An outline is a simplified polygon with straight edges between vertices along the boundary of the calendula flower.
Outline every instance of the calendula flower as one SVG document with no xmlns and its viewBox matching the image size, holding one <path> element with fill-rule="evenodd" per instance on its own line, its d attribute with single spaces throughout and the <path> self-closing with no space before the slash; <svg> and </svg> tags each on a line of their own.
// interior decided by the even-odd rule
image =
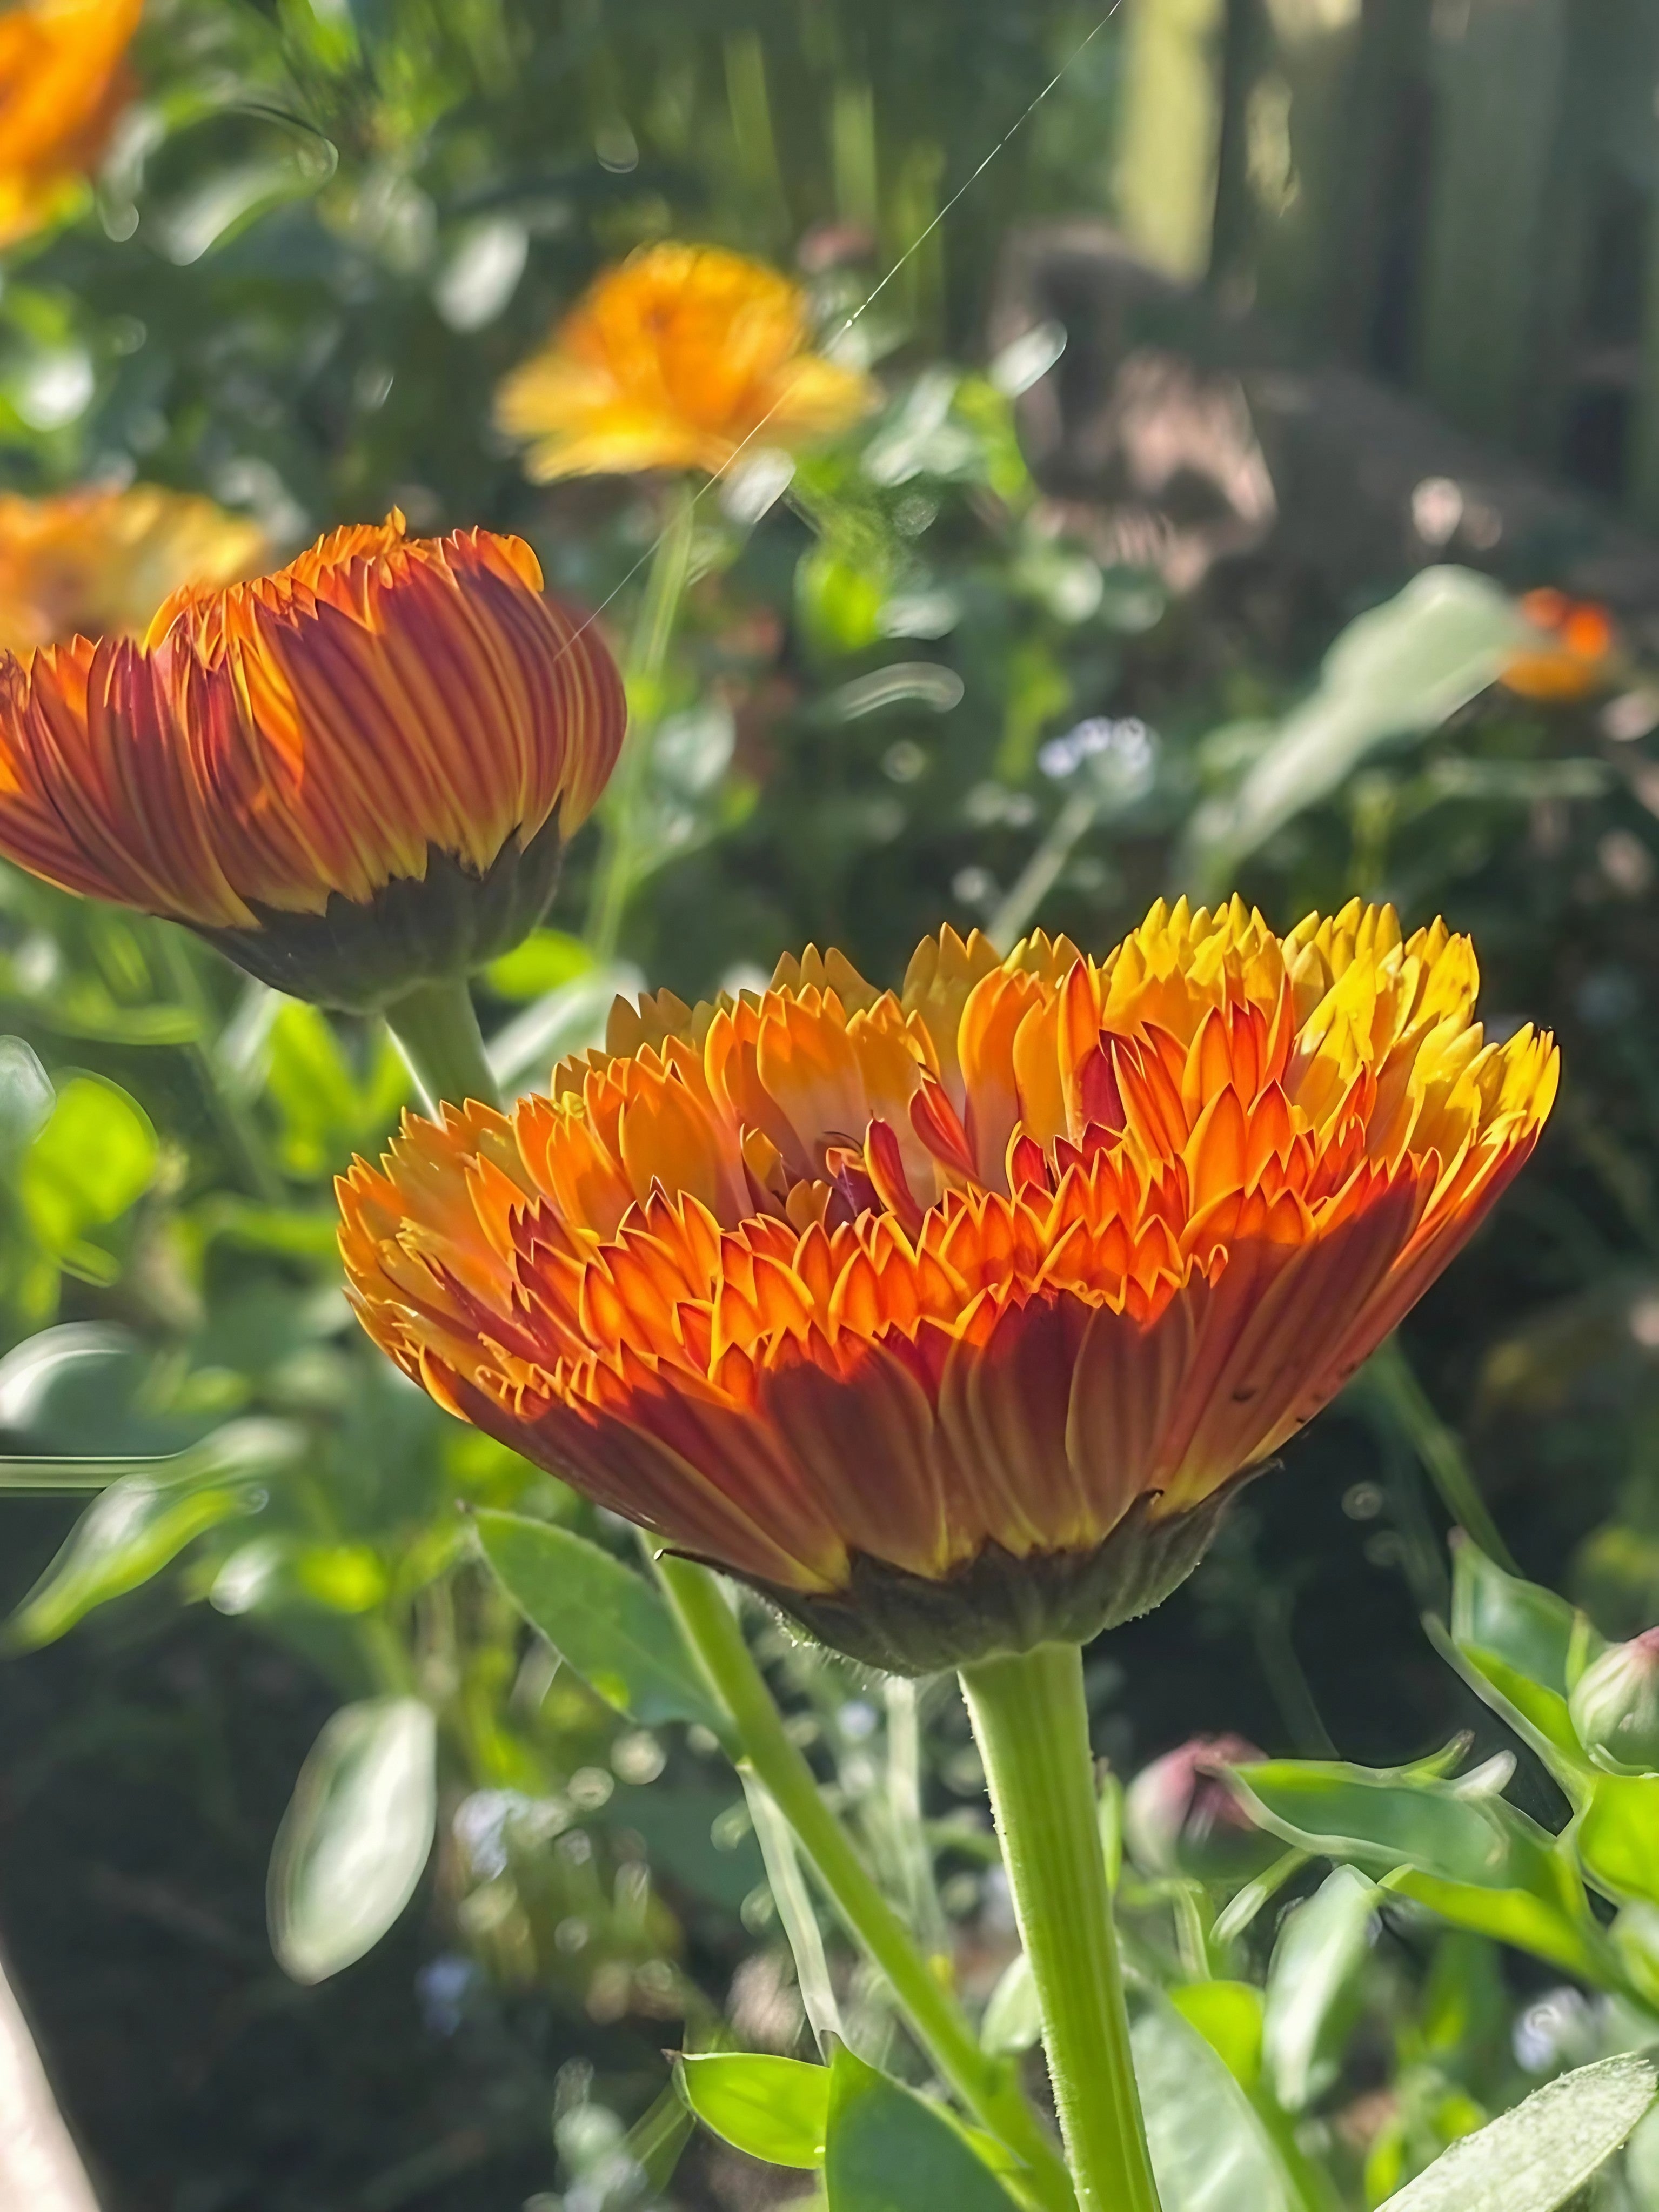
<svg viewBox="0 0 1659 2212">
<path fill-rule="evenodd" d="M 543 349 L 506 379 L 499 395 L 498 418 L 504 429 L 529 446 L 528 472 L 539 482 L 574 474 L 693 468 L 717 474 L 750 442 L 791 450 L 848 426 L 871 405 L 874 390 L 866 377 L 811 351 L 806 298 L 799 286 L 760 263 L 721 249 L 670 243 L 647 247 L 602 275 Z"/>
<path fill-rule="evenodd" d="M 27 0 L 0 13 L 0 246 L 27 235 L 59 215 L 106 148 L 116 118 L 132 92 L 124 58 L 142 14 L 142 0 Z"/>
<path fill-rule="evenodd" d="M 86 489 L 36 500 L 0 492 L 0 648 L 15 653 L 76 636 L 141 632 L 163 603 L 183 586 L 220 586 L 260 568 L 268 552 L 264 533 L 254 522 L 227 513 L 205 498 L 142 484 L 124 490 Z"/>
<path fill-rule="evenodd" d="M 1540 588 L 1524 594 L 1518 603 L 1521 614 L 1537 634 L 1536 643 L 1517 652 L 1506 661 L 1499 679 L 1504 687 L 1517 696 L 1547 702 L 1569 703 L 1589 697 L 1605 686 L 1617 642 L 1616 630 L 1607 611 L 1594 603 L 1575 600 L 1554 588 Z"/>
<path fill-rule="evenodd" d="M 1553 1042 L 1529 1029 L 1488 1044 L 1476 1019 L 1474 950 L 1438 923 L 1405 939 L 1392 909 L 1352 906 L 1279 937 L 1237 901 L 1214 913 L 1163 907 L 1102 963 L 1038 934 L 1001 959 L 981 936 L 925 941 L 898 994 L 876 991 L 837 953 L 785 961 L 768 991 L 690 1010 L 667 994 L 617 1009 L 606 1050 L 567 1064 L 507 1118 L 477 1103 L 409 1121 L 378 1170 L 360 1161 L 340 1186 L 350 1292 L 375 1340 L 443 1404 L 684 1552 L 743 1576 L 829 1644 L 873 1663 L 916 1673 L 1090 1635 L 1156 1604 L 1194 1567 L 1236 1488 L 1334 1395 L 1457 1250 L 1534 1146 L 1558 1080 Z"/>
<path fill-rule="evenodd" d="M 82 639 L 0 659 L 0 853 L 58 885 L 187 923 L 260 978 L 301 996 L 358 1008 L 388 1003 L 422 983 L 459 975 L 520 940 L 546 908 L 564 841 L 593 806 L 617 755 L 626 714 L 619 676 L 596 631 L 544 593 L 537 559 L 521 541 L 474 530 L 441 539 L 410 539 L 396 512 L 384 524 L 337 530 L 278 574 L 213 592 L 185 587 L 163 605 L 143 638 Z"/>
</svg>

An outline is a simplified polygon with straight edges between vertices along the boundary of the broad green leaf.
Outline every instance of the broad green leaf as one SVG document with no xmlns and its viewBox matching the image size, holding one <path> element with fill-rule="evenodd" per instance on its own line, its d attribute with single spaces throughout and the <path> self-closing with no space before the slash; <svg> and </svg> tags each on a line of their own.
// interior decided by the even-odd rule
<svg viewBox="0 0 1659 2212">
<path fill-rule="evenodd" d="M 1591 1982 L 1602 1983 L 1607 1978 L 1607 1964 L 1595 1923 L 1526 1890 L 1494 1888 L 1443 1881 L 1416 1869 L 1402 1869 L 1388 1876 L 1383 1886 L 1414 1900 L 1453 1925 L 1523 1950 Z"/>
<path fill-rule="evenodd" d="M 1511 599 L 1486 578 L 1455 567 L 1437 567 L 1419 572 L 1395 599 L 1357 618 L 1332 645 L 1313 692 L 1281 722 L 1231 798 L 1210 801 L 1195 813 L 1188 833 L 1190 866 L 1204 885 L 1233 876 L 1240 862 L 1289 822 L 1340 787 L 1382 744 L 1431 731 L 1494 679 L 1505 658 L 1528 634 Z"/>
<path fill-rule="evenodd" d="M 1595 1929 L 1574 1869 L 1547 1832 L 1493 1794 L 1408 1770 L 1377 1771 L 1334 1763 L 1274 1762 L 1234 1770 L 1234 1779 L 1263 1825 L 1309 1851 L 1388 1876 L 1388 1885 L 1442 1913 L 1451 1923 L 1484 1932 L 1595 1978 L 1604 1972 Z"/>
<path fill-rule="evenodd" d="M 272 1950 L 288 1974 L 302 1984 L 319 1983 L 362 1957 L 393 1924 L 415 1892 L 430 1852 L 436 1821 L 435 1724 L 431 1710 L 418 1698 L 374 1698 L 344 1707 L 331 1716 L 305 1761 L 274 1844 L 266 1896 Z"/>
<path fill-rule="evenodd" d="M 728 1730 L 726 1717 L 709 1692 L 665 1602 L 653 1586 L 598 1546 L 560 1527 L 506 1512 L 484 1509 L 474 1516 L 483 1554 L 520 1610 L 572 1668 L 607 1703 L 647 1728 L 676 1720 L 699 1723 L 720 1735 Z"/>
<path fill-rule="evenodd" d="M 1601 1773 L 1592 1784 L 1586 1804 L 1572 1832 L 1577 1851 L 1592 1883 L 1613 1899 L 1659 1905 L 1659 1777 L 1622 1777 Z"/>
<path fill-rule="evenodd" d="M 295 1462 L 305 1447 L 304 1432 L 293 1424 L 249 1419 L 229 1424 L 190 1451 L 160 1463 L 156 1471 L 129 1474 L 112 1484 L 82 1515 L 66 1542 L 8 1625 L 8 1641 L 19 1647 L 33 1649 L 59 1638 L 94 1608 L 138 1587 L 166 1566 L 197 1536 L 235 1515 L 257 1511 L 264 1504 L 269 1480 Z"/>
<path fill-rule="evenodd" d="M 1042 2037 L 1042 2020 L 1036 1990 L 1028 1956 L 1022 1951 L 1011 1963 L 999 1980 L 986 2007 L 981 2027 L 981 2047 L 994 2055 L 1012 2057 L 1034 2048 Z"/>
<path fill-rule="evenodd" d="M 682 2087 L 693 2112 L 716 2135 L 749 2155 L 780 2166 L 814 2169 L 823 2160 L 830 2112 L 830 2069 L 775 2057 L 719 2053 L 682 2057 L 679 2069 Z"/>
<path fill-rule="evenodd" d="M 1654 2103 L 1656 2084 L 1653 2067 L 1644 2058 L 1623 2055 L 1587 2066 L 1544 2087 L 1516 2109 L 1449 2148 L 1428 2171 L 1388 2200 L 1380 2212 L 1559 2212 L 1621 2147 Z"/>
<path fill-rule="evenodd" d="M 1288 1841 L 1324 1856 L 1388 1872 L 1407 1863 L 1443 1880 L 1496 1888 L 1515 1885 L 1510 1838 L 1486 1802 L 1459 1796 L 1453 1784 L 1336 1763 L 1279 1761 L 1235 1769 L 1235 1779 L 1262 1823 Z"/>
<path fill-rule="evenodd" d="M 1279 2103 L 1291 2112 L 1302 2112 L 1329 2087 L 1340 2068 L 1342 2044 L 1357 1997 L 1359 1974 L 1369 1954 L 1372 1928 L 1382 1894 L 1371 1881 L 1352 1867 L 1340 1866 L 1315 1895 L 1290 1911 L 1279 1933 L 1269 1967 L 1261 2042 L 1267 2072 Z"/>
<path fill-rule="evenodd" d="M 81 1074 L 64 1085 L 49 1117 L 22 1161 L 18 1187 L 27 1218 L 41 1246 L 61 1262 L 90 1267 L 95 1273 L 100 1255 L 84 1243 L 88 1231 L 118 1219 L 149 1186 L 158 1158 L 157 1139 L 148 1119 L 125 1091 L 99 1078 Z"/>
<path fill-rule="evenodd" d="M 867 2065 L 842 2045 L 836 2051 L 831 2074 L 824 2175 L 829 2212 L 1013 2212 L 1013 2200 L 953 2124 L 921 2096 Z"/>
<path fill-rule="evenodd" d="M 1244 2092 L 1207 2039 L 1161 1996 L 1152 1999 L 1133 2026 L 1133 2047 L 1153 2166 L 1164 2212 L 1301 2212 L 1277 2153 Z"/>
<path fill-rule="evenodd" d="M 1182 1985 L 1169 1991 L 1171 2003 L 1223 2061 L 1236 2081 L 1247 2091 L 1254 2089 L 1260 2076 L 1263 2054 L 1264 2014 L 1263 1992 L 1252 1984 L 1228 1980 L 1209 1980 Z"/>
<path fill-rule="evenodd" d="M 1454 1544 L 1454 1587 L 1450 1635 L 1466 1680 L 1559 1771 L 1564 1759 L 1570 1775 L 1586 1764 L 1568 1712 L 1568 1698 L 1577 1674 L 1602 1644 L 1584 1617 L 1556 1594 L 1505 1572 L 1466 1537 Z"/>
</svg>

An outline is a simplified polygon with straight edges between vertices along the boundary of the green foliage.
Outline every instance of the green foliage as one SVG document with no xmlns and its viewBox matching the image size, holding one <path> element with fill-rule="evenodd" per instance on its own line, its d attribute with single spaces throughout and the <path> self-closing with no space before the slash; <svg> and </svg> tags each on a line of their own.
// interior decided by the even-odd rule
<svg viewBox="0 0 1659 2212">
<path fill-rule="evenodd" d="M 954 2124 L 927 2100 L 868 2065 L 843 2045 L 836 2050 L 830 2070 L 824 2173 L 828 2212 L 930 2212 L 942 2202 L 961 2208 L 959 2212 L 1011 2212 L 1012 2199 Z"/>
<path fill-rule="evenodd" d="M 1097 205 L 1126 61 L 1115 17 L 846 335 L 883 380 L 883 405 L 765 501 L 764 472 L 697 501 L 688 603 L 660 672 L 635 696 L 659 717 L 631 830 L 629 884 L 614 953 L 590 936 L 597 832 L 584 833 L 546 926 L 478 979 L 497 1072 L 524 1085 L 599 1035 L 617 993 L 751 981 L 782 948 L 836 941 L 875 981 L 941 922 L 1068 929 L 1093 949 L 1135 921 L 1152 896 L 1237 884 L 1281 925 L 1359 890 L 1477 931 L 1498 1021 L 1537 1017 L 1565 1033 L 1570 1089 L 1556 1127 L 1504 1210 L 1407 1343 L 1437 1424 L 1350 1401 L 1245 1500 L 1191 1594 L 1101 1658 L 1097 1741 L 1125 1769 L 1198 1724 L 1243 1727 L 1261 1743 L 1397 1761 L 1493 1714 L 1545 1763 L 1492 1770 L 1273 1760 L 1246 1786 L 1290 1852 L 1233 1899 L 1127 1871 L 1119 1885 L 1130 1965 L 1147 1993 L 1137 2034 L 1170 2212 L 1334 2212 L 1404 2185 L 1573 2051 L 1515 2057 L 1517 1998 L 1499 1969 L 1516 1947 L 1595 2000 L 1583 2032 L 1595 2050 L 1659 2022 L 1658 1831 L 1646 1779 L 1601 1775 L 1583 1757 L 1566 1700 L 1601 1632 L 1628 1636 L 1659 1618 L 1659 969 L 1653 914 L 1655 745 L 1634 645 L 1623 720 L 1515 702 L 1487 684 L 1516 632 L 1510 594 L 1466 571 L 1386 558 L 1357 592 L 1269 549 L 1193 589 L 1133 500 L 1076 498 L 1066 473 L 1031 475 L 1020 441 L 1063 385 L 1068 406 L 1103 398 L 1081 307 L 1072 330 L 987 342 L 986 293 L 1010 226 Z M 249 991 L 185 933 L 0 878 L 0 1430 L 16 1488 L 94 1459 L 112 1483 L 64 1541 L 60 1526 L 19 1522 L 19 1645 L 88 1624 L 84 1695 L 40 1768 L 109 1757 L 130 1710 L 117 1701 L 175 1637 L 217 1664 L 228 1638 L 279 1655 L 340 1717 L 308 1763 L 272 1871 L 272 1928 L 283 1962 L 303 1978 L 337 1971 L 395 1920 L 441 1802 L 440 1885 L 422 1938 L 496 2007 L 489 2051 L 441 2051 L 447 2084 L 486 2078 L 491 2143 L 522 2124 L 543 2164 L 524 2182 L 588 2203 L 670 2191 L 683 2123 L 652 2103 L 680 2040 L 797 2047 L 801 2017 L 750 1815 L 717 1741 L 724 1726 L 648 1577 L 559 1489 L 394 1377 L 339 1297 L 331 1179 L 355 1151 L 372 1155 L 411 1098 L 396 1050 L 378 1027 Z M 812 315 L 835 332 L 1095 24 L 1066 7 L 150 0 L 137 54 L 140 100 L 77 219 L 9 254 L 0 296 L 0 437 L 9 483 L 137 476 L 212 494 L 265 525 L 279 552 L 398 501 L 416 526 L 520 530 L 621 653 L 640 617 L 662 485 L 636 479 L 544 489 L 526 482 L 490 423 L 499 380 L 602 264 L 665 234 L 725 240 L 805 270 Z M 948 1696 L 898 1729 L 880 1697 L 764 1628 L 757 1635 L 793 1730 L 888 1890 L 954 1954 L 988 2051 L 1028 2051 L 1038 2040 L 1035 1993 L 999 1917 L 981 1788 Z M 850 2203 L 1006 2203 L 967 2139 L 912 2089 L 923 2065 L 830 1925 L 823 1978 L 856 2045 L 895 2077 L 839 2057 L 831 2179 Z M 828 2069 L 757 2056 L 688 2059 L 693 2106 L 717 2131 L 803 2170 L 817 2160 Z M 256 1825 L 238 1801 L 207 1698 L 155 1692 L 193 1747 L 207 1810 L 179 1814 L 196 1868 Z M 517 2201 L 513 2183 L 411 2164 L 360 2185 L 329 2146 L 302 2185 L 389 2203 L 411 2188 Z M 1448 1452 L 1522 1559 L 1559 1595 L 1462 1547 L 1444 1579 Z M 211 2129 L 173 2194 L 230 2187 Z M 1450 1671 L 1436 1687 L 1412 1620 L 1429 1614 Z M 790 1887 L 797 1929 L 818 1911 L 809 1876 Z"/>
<path fill-rule="evenodd" d="M 287 1972 L 301 1984 L 320 1981 L 351 1965 L 373 1947 L 404 1910 L 419 1881 L 431 1850 L 436 1821 L 435 1726 L 431 1710 L 418 1698 L 404 1696 L 366 1701 L 343 1708 L 331 1717 L 305 1762 L 272 1850 L 267 1900 L 271 1946 Z"/>
<path fill-rule="evenodd" d="M 823 2164 L 830 2107 L 831 2069 L 782 2058 L 730 2053 L 686 2054 L 679 2063 L 678 2080 L 691 2110 L 714 2133 L 749 2155 L 786 2168 L 817 2169 Z"/>
<path fill-rule="evenodd" d="M 720 1735 L 728 1725 L 662 1595 L 639 1574 L 592 1542 L 562 1528 L 498 1511 L 482 1511 L 475 1516 L 481 1548 L 514 1602 L 558 1654 L 606 1703 L 647 1727 L 676 1720 L 697 1722 Z"/>
<path fill-rule="evenodd" d="M 1620 2056 L 1578 2070 L 1535 2093 L 1526 2103 L 1448 2152 L 1429 2172 L 1389 2199 L 1382 2212 L 1559 2212 L 1623 2144 L 1653 2104 L 1658 2086 L 1651 2065 L 1639 2058 Z"/>
</svg>

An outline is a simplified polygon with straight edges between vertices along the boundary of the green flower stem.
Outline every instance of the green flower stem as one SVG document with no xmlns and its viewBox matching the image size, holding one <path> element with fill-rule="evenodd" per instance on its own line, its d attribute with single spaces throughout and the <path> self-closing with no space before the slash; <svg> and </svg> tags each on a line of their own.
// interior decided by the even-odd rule
<svg viewBox="0 0 1659 2212">
<path fill-rule="evenodd" d="M 927 1966 L 823 1800 L 809 1765 L 787 1734 L 781 1715 L 715 1577 L 693 1563 L 665 1557 L 654 1563 L 670 1603 L 734 1723 L 745 1763 L 781 1809 L 850 1929 L 888 1978 L 919 2035 L 965 2104 L 1029 2170 L 1030 2193 L 1047 2212 L 1073 2212 L 1075 2199 L 1055 2148 L 1006 2065 L 983 2053 L 960 2007 Z M 468 990 L 458 984 L 424 986 L 387 1010 L 387 1021 L 428 1103 L 472 1097 L 499 1103 Z"/>
<path fill-rule="evenodd" d="M 1160 2212 L 1130 2051 L 1129 2028 L 1097 1815 L 1080 1652 L 1075 1644 L 1047 1644 L 1023 1656 L 987 1661 L 963 1670 L 962 1681 L 987 1774 L 1019 1928 L 1038 1995 L 1050 2075 L 1081 2212 Z"/>
<path fill-rule="evenodd" d="M 445 1100 L 458 1106 L 472 1098 L 499 1106 L 500 1089 L 487 1057 L 468 983 L 465 977 L 422 984 L 386 1009 L 386 1021 L 428 1109 L 434 1113 Z"/>
<path fill-rule="evenodd" d="M 1030 2195 L 1052 2212 L 1070 2212 L 1074 2197 L 1055 2148 L 1006 2065 L 983 2053 L 959 2006 L 927 1966 L 823 1799 L 811 1768 L 787 1731 L 726 1596 L 709 1571 L 666 1554 L 653 1561 L 668 1600 L 735 1726 L 744 1760 L 786 1816 L 849 1929 L 887 1978 L 917 2033 L 944 2075 L 982 2124 L 1025 2164 Z M 1120 2212 L 1139 2212 L 1138 2201 L 1125 2199 Z"/>
<path fill-rule="evenodd" d="M 690 574 L 696 497 L 683 483 L 674 489 L 668 519 L 654 551 L 625 673 L 631 721 L 621 757 L 600 811 L 603 842 L 593 882 L 586 937 L 597 960 L 602 963 L 614 957 L 634 884 L 639 854 L 640 813 L 661 713 L 661 676 Z"/>
</svg>

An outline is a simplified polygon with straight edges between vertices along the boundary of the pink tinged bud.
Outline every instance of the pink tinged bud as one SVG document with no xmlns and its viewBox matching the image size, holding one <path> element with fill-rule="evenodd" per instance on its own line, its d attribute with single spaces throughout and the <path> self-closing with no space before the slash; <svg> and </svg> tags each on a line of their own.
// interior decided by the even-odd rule
<svg viewBox="0 0 1659 2212">
<path fill-rule="evenodd" d="M 1125 1837 L 1132 1856 L 1144 1873 L 1218 1882 L 1243 1882 L 1266 1869 L 1283 1847 L 1254 1825 L 1225 1780 L 1225 1769 L 1261 1762 L 1264 1754 L 1239 1735 L 1196 1737 L 1144 1769 L 1129 1787 L 1125 1803 Z"/>
<path fill-rule="evenodd" d="M 1629 1642 L 1608 1648 L 1586 1669 L 1571 1694 L 1570 1709 L 1573 1725 L 1583 1748 L 1596 1765 L 1617 1774 L 1659 1774 L 1659 1628 L 1653 1628 Z"/>
</svg>

